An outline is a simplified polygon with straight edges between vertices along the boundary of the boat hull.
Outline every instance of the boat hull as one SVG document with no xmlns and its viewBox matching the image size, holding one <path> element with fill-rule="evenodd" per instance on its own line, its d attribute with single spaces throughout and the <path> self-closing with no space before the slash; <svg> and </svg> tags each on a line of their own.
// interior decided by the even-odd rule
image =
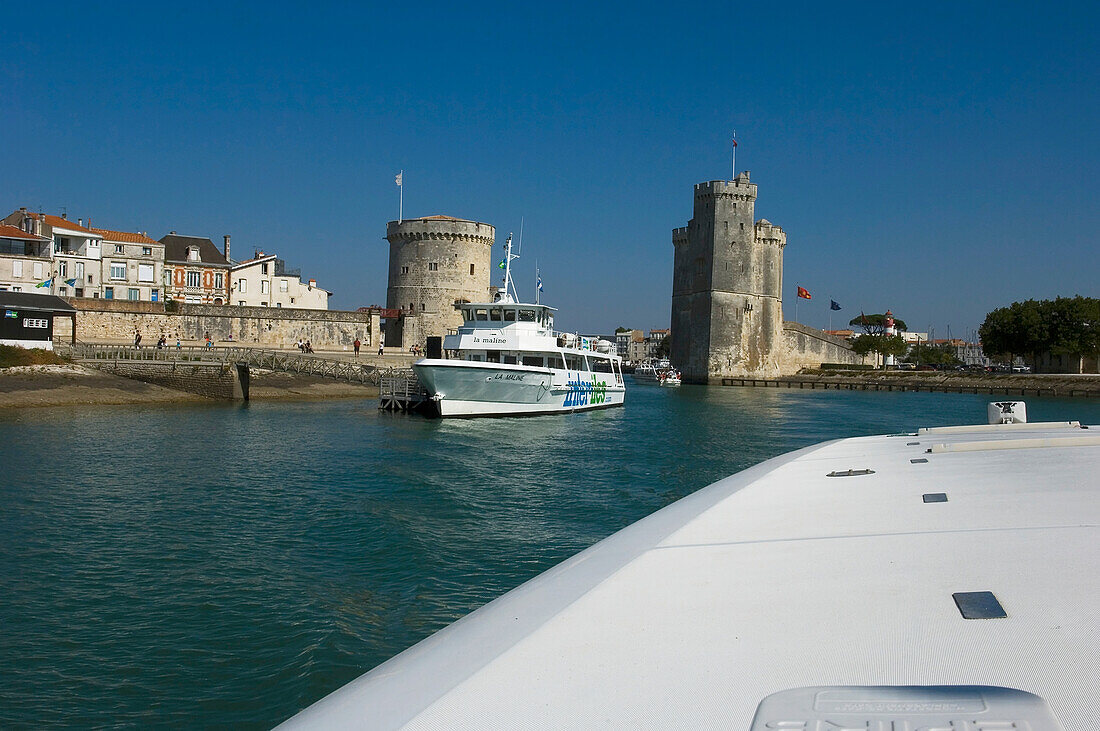
<svg viewBox="0 0 1100 731">
<path fill-rule="evenodd" d="M 515 416 L 564 413 L 601 409 L 624 405 L 625 389 L 613 374 L 582 371 L 571 371 L 503 364 L 435 359 L 424 359 L 412 365 L 420 382 L 432 397 L 436 413 L 442 417 Z"/>
</svg>

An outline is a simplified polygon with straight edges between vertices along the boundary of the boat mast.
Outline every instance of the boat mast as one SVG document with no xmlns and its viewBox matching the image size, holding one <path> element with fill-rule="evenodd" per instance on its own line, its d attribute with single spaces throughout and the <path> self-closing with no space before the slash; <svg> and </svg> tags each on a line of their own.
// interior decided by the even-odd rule
<svg viewBox="0 0 1100 731">
<path fill-rule="evenodd" d="M 510 232 L 505 244 L 505 254 L 504 267 L 505 269 L 503 282 L 504 286 L 504 293 L 506 297 L 510 295 L 513 302 L 518 302 L 518 296 L 510 272 L 510 266 L 513 259 L 518 259 L 520 255 L 512 253 L 512 235 Z"/>
</svg>

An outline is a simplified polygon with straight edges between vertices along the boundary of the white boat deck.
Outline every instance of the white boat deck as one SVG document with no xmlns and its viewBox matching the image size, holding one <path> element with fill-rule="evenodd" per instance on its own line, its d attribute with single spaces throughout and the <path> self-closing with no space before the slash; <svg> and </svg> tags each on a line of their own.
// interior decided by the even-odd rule
<svg viewBox="0 0 1100 731">
<path fill-rule="evenodd" d="M 1100 727 L 1100 477 L 1100 432 L 1070 424 L 1023 424 L 839 440 L 781 456 L 714 484 L 610 537 L 422 642 L 297 715 L 288 727 L 433 728 L 700 728 L 913 731 L 920 729 L 1086 729 Z M 966 620 L 952 594 L 992 591 L 1007 617 Z M 947 688 L 943 686 L 990 686 L 1022 690 L 1040 697 L 1029 711 L 1008 710 L 993 690 Z M 765 697 L 800 688 L 804 704 L 783 696 L 756 716 Z M 843 689 L 851 686 L 926 686 L 920 689 Z M 925 502 L 925 494 L 946 493 L 946 502 Z M 867 470 L 874 473 L 828 477 L 828 473 Z"/>
</svg>

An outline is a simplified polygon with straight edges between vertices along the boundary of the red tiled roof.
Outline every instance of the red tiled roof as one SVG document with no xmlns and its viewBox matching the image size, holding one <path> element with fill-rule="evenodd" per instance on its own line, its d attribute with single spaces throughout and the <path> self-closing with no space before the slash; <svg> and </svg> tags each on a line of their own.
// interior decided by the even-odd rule
<svg viewBox="0 0 1100 731">
<path fill-rule="evenodd" d="M 84 233 L 95 234 L 96 232 L 77 223 L 62 217 L 49 214 L 40 214 L 27 212 L 26 215 L 32 218 L 39 219 L 51 226 Z"/>
<path fill-rule="evenodd" d="M 34 241 L 50 241 L 50 239 L 25 232 L 17 227 L 0 223 L 0 238 L 7 238 Z"/>
<path fill-rule="evenodd" d="M 158 242 L 139 232 L 125 232 L 94 228 L 89 229 L 95 233 L 100 234 L 106 241 L 148 244 L 154 244 Z"/>
</svg>

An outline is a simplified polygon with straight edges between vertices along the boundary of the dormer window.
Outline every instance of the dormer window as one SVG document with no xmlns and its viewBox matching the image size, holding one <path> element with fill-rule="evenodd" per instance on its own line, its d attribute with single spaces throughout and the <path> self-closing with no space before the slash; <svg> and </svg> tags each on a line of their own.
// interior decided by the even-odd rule
<svg viewBox="0 0 1100 731">
<path fill-rule="evenodd" d="M 187 256 L 188 260 L 195 261 L 199 261 L 199 249 L 196 247 L 188 247 L 187 252 Z"/>
</svg>

